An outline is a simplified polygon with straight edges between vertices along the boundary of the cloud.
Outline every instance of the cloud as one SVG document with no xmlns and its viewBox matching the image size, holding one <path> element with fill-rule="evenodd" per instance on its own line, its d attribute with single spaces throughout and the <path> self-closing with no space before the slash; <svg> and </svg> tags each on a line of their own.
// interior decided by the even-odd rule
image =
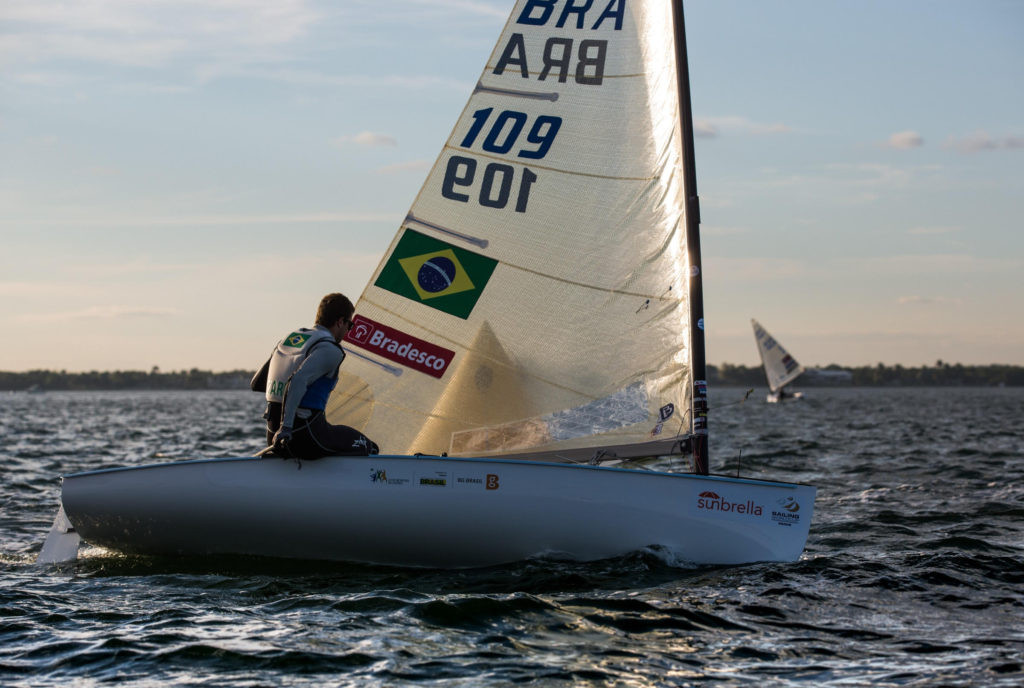
<svg viewBox="0 0 1024 688">
<path fill-rule="evenodd" d="M 1008 258 L 985 258 L 956 253 L 949 254 L 914 254 L 883 256 L 868 259 L 865 264 L 865 270 L 870 273 L 908 275 L 932 274 L 947 276 L 957 274 L 992 274 L 1018 271 L 1024 267 L 1024 259 L 1012 257 Z"/>
<path fill-rule="evenodd" d="M 924 144 L 924 138 L 917 132 L 908 130 L 892 134 L 885 144 L 887 148 L 905 150 L 922 147 Z"/>
<path fill-rule="evenodd" d="M 65 227 L 96 227 L 108 229 L 126 227 L 181 227 L 234 226 L 280 224 L 359 223 L 387 223 L 396 221 L 395 214 L 374 212 L 332 212 L 245 214 L 236 214 L 156 215 L 130 215 L 111 211 L 103 213 L 85 213 L 71 212 L 61 217 L 41 217 L 37 221 L 29 220 L 20 221 L 22 225 L 30 226 L 36 224 Z"/>
<path fill-rule="evenodd" d="M 352 136 L 342 136 L 334 139 L 333 144 L 340 146 L 351 144 L 367 147 L 392 147 L 397 146 L 397 141 L 394 137 L 382 134 L 365 131 Z"/>
<path fill-rule="evenodd" d="M 962 227 L 950 226 L 937 226 L 923 227 L 913 227 L 908 230 L 908 234 L 920 236 L 930 236 L 955 233 L 961 231 Z"/>
<path fill-rule="evenodd" d="M 34 313 L 21 316 L 22 320 L 37 322 L 53 322 L 71 319 L 78 320 L 113 320 L 147 318 L 163 318 L 175 316 L 180 313 L 179 309 L 141 306 L 125 306 L 111 305 L 109 306 L 94 306 L 76 311 L 55 313 Z"/>
<path fill-rule="evenodd" d="M 805 278 L 816 273 L 820 268 L 809 265 L 801 260 L 785 258 L 777 259 L 747 258 L 731 258 L 708 256 L 704 258 L 705 274 L 715 274 L 721 276 L 727 276 L 731 281 L 760 283 L 777 280 L 790 280 L 796 278 Z"/>
<path fill-rule="evenodd" d="M 758 123 L 741 116 L 722 116 L 720 117 L 707 117 L 695 119 L 695 134 L 704 137 L 717 137 L 719 132 L 723 132 L 750 135 L 766 135 L 784 133 L 788 133 L 794 130 L 790 126 L 780 123 Z"/>
<path fill-rule="evenodd" d="M 448 8 L 462 12 L 476 14 L 484 16 L 491 16 L 503 19 L 508 18 L 508 11 L 503 7 L 496 7 L 484 2 L 472 0 L 411 0 L 412 4 L 422 5 L 429 7 L 441 7 Z"/>
<path fill-rule="evenodd" d="M 67 294 L 66 285 L 48 282 L 44 283 L 23 281 L 24 282 L 0 282 L 0 297 L 5 297 L 18 298 L 23 300 L 30 296 L 43 296 L 47 297 Z"/>
<path fill-rule="evenodd" d="M 385 175 L 405 173 L 406 172 L 416 172 L 429 171 L 431 167 L 431 162 L 424 160 L 414 160 L 382 167 L 375 170 L 376 173 Z"/>
<path fill-rule="evenodd" d="M 869 187 L 881 187 L 887 189 L 906 186 L 912 177 L 912 172 L 905 168 L 879 163 L 858 163 L 852 164 L 842 163 L 826 164 L 825 169 L 838 175 L 838 180 L 848 184 Z"/>
<path fill-rule="evenodd" d="M 913 295 L 908 296 L 902 296 L 897 299 L 898 305 L 906 305 L 913 306 L 918 305 L 922 306 L 941 305 L 961 305 L 964 303 L 963 299 L 957 298 L 953 298 Z"/>
<path fill-rule="evenodd" d="M 946 148 L 953 149 L 965 154 L 977 153 L 986 151 L 1024 149 L 1024 137 L 1014 136 L 1006 136 L 999 138 L 995 138 L 982 129 L 974 133 L 959 139 L 951 137 L 945 143 Z"/>
<path fill-rule="evenodd" d="M 272 58 L 267 49 L 273 46 L 289 44 L 303 37 L 318 19 L 318 13 L 309 7 L 308 0 L 128 0 L 78 0 L 74 2 L 42 2 L 38 0 L 5 0 L 0 6 L 0 22 L 6 26 L 4 40 L 0 47 L 0 57 L 7 62 L 39 63 L 51 60 L 76 59 L 111 64 L 138 66 L 163 66 L 176 59 L 198 57 L 202 60 L 263 63 Z"/>
<path fill-rule="evenodd" d="M 702 235 L 720 237 L 737 236 L 741 236 L 750 234 L 750 229 L 732 226 L 702 225 L 701 230 Z M 703 203 L 701 207 L 706 207 Z"/>
<path fill-rule="evenodd" d="M 704 119 L 695 119 L 693 123 L 694 131 L 694 135 L 701 138 L 716 138 L 719 134 L 718 130 L 710 120 Z"/>
</svg>

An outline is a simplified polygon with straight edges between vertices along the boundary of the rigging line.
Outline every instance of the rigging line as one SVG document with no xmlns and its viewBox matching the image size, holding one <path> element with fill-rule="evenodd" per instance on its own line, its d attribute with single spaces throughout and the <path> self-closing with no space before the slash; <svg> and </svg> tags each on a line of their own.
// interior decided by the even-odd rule
<svg viewBox="0 0 1024 688">
<path fill-rule="evenodd" d="M 486 153 L 445 143 L 444 149 L 461 152 L 483 158 L 520 165 L 524 167 L 528 164 L 531 169 L 543 170 L 567 175 L 616 181 L 647 182 L 657 179 L 658 175 L 642 177 L 630 177 L 571 171 L 555 167 L 535 164 L 531 161 L 522 161 L 511 159 L 506 156 Z"/>
<path fill-rule="evenodd" d="M 708 412 L 714 411 L 734 405 L 742 404 L 748 399 L 750 395 L 754 390 L 751 388 L 745 393 L 743 398 L 736 401 L 723 404 L 708 408 Z"/>
</svg>

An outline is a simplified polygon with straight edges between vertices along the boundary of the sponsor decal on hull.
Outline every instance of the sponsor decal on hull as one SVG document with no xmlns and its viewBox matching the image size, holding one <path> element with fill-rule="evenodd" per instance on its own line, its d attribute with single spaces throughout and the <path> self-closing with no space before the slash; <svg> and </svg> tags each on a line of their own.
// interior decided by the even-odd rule
<svg viewBox="0 0 1024 688">
<path fill-rule="evenodd" d="M 419 475 L 414 478 L 414 483 L 420 486 L 443 487 L 447 487 L 450 483 L 451 476 L 445 471 L 436 471 Z"/>
<path fill-rule="evenodd" d="M 800 522 L 800 506 L 796 499 L 790 496 L 776 501 L 778 508 L 772 510 L 771 515 L 772 520 L 784 526 L 791 526 Z"/>
<path fill-rule="evenodd" d="M 698 495 L 696 502 L 696 512 L 705 514 L 726 515 L 733 517 L 761 517 L 764 513 L 764 507 L 751 499 L 741 497 L 735 501 L 721 496 L 712 490 L 705 490 Z"/>
<path fill-rule="evenodd" d="M 441 347 L 360 315 L 355 315 L 353 326 L 343 340 L 392 361 L 436 378 L 441 378 L 455 355 L 453 351 Z"/>
<path fill-rule="evenodd" d="M 370 473 L 370 481 L 375 484 L 396 485 L 406 485 L 410 482 L 408 478 L 404 478 L 388 477 L 386 471 L 382 469 L 371 468 Z"/>
</svg>

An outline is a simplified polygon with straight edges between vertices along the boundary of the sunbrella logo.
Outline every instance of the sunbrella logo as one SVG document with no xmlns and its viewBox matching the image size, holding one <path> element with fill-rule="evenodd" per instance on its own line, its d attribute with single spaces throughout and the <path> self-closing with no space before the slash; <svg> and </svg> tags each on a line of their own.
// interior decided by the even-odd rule
<svg viewBox="0 0 1024 688">
<path fill-rule="evenodd" d="M 410 229 L 405 230 L 374 283 L 378 287 L 465 320 L 472 311 L 497 264 L 496 260 L 446 243 Z"/>
<path fill-rule="evenodd" d="M 749 499 L 744 502 L 733 502 L 725 499 L 713 491 L 708 490 L 699 494 L 697 502 L 698 509 L 706 511 L 745 515 L 761 516 L 763 513 L 763 508 Z"/>
</svg>

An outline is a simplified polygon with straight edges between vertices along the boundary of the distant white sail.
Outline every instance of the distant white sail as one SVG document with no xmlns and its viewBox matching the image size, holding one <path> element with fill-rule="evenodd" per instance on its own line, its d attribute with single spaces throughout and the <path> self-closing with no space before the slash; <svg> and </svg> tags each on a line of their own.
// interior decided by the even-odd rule
<svg viewBox="0 0 1024 688">
<path fill-rule="evenodd" d="M 795 360 L 756 320 L 752 319 L 752 323 L 756 342 L 770 390 L 774 393 L 794 380 L 805 371 L 804 367 Z"/>
<path fill-rule="evenodd" d="M 387 252 L 357 304 L 356 325 L 344 345 L 351 353 L 327 411 L 332 422 L 354 425 L 381 444 L 382 451 L 486 455 L 638 442 L 691 432 L 690 326 L 681 131 L 671 3 L 616 2 L 575 5 L 519 0 L 463 112 Z"/>
</svg>

